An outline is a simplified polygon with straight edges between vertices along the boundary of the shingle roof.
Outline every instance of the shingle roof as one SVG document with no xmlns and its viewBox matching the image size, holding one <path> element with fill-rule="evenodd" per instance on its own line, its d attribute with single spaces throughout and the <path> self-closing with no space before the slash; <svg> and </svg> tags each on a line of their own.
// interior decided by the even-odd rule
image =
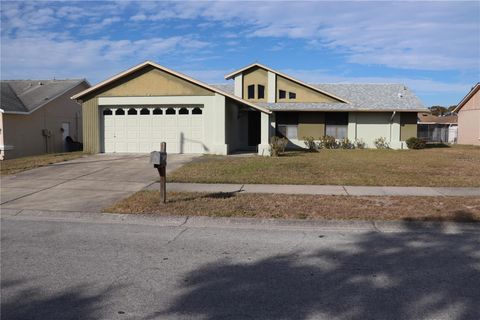
<svg viewBox="0 0 480 320">
<path fill-rule="evenodd" d="M 313 86 L 347 100 L 352 103 L 302 103 L 298 102 L 288 103 L 284 102 L 272 103 L 257 103 L 258 105 L 269 109 L 273 111 L 291 111 L 295 110 L 304 111 L 317 111 L 321 110 L 332 111 L 356 111 L 427 111 L 427 109 L 415 94 L 407 87 L 402 84 L 310 84 Z M 222 90 L 233 94 L 234 88 L 233 84 L 220 84 L 216 85 L 212 85 Z"/>
<path fill-rule="evenodd" d="M 458 116 L 455 114 L 453 114 L 445 116 L 436 116 L 431 114 L 425 113 L 418 113 L 418 122 L 421 123 L 450 124 L 454 124 L 458 123 Z"/>
<path fill-rule="evenodd" d="M 27 113 L 31 112 L 44 104 L 76 86 L 86 80 L 82 79 L 70 79 L 66 80 L 1 80 L 1 108 L 6 112 L 18 112 Z"/>
</svg>

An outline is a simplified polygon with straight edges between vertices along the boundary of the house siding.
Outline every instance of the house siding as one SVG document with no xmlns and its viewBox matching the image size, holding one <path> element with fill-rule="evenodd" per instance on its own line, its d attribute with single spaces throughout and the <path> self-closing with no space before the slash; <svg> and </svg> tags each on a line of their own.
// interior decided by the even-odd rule
<svg viewBox="0 0 480 320">
<path fill-rule="evenodd" d="M 4 144 L 14 148 L 10 150 L 5 150 L 5 158 L 9 159 L 55 152 L 65 152 L 65 143 L 62 138 L 62 123 L 69 123 L 69 135 L 75 140 L 82 141 L 82 130 L 81 126 L 82 120 L 81 106 L 76 102 L 71 100 L 70 97 L 75 94 L 88 88 L 89 86 L 86 82 L 82 82 L 62 95 L 44 105 L 30 114 L 3 114 L 3 124 Z M 47 139 L 42 133 L 44 129 L 51 130 L 51 136 Z"/>
<path fill-rule="evenodd" d="M 98 99 L 95 97 L 83 102 L 82 107 L 83 119 L 83 123 L 84 151 L 88 153 L 96 153 L 100 152 L 100 124 L 99 117 Z"/>
<path fill-rule="evenodd" d="M 405 141 L 409 138 L 413 137 L 417 137 L 417 113 L 401 113 L 400 116 L 400 139 L 401 141 Z"/>
</svg>

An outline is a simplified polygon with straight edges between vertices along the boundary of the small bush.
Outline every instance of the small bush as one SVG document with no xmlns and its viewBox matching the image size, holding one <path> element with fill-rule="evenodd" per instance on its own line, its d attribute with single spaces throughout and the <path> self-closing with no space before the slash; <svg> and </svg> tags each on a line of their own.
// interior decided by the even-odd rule
<svg viewBox="0 0 480 320">
<path fill-rule="evenodd" d="M 360 149 L 365 149 L 366 147 L 366 143 L 361 139 L 356 139 L 354 143 L 355 144 L 355 148 Z"/>
<path fill-rule="evenodd" d="M 389 143 L 388 143 L 386 138 L 384 137 L 380 137 L 376 139 L 375 138 L 374 143 L 377 149 L 390 149 Z"/>
<path fill-rule="evenodd" d="M 318 146 L 316 143 L 314 138 L 310 136 L 308 137 L 303 137 L 304 142 L 306 147 L 309 152 L 314 152 L 318 151 Z"/>
<path fill-rule="evenodd" d="M 320 139 L 319 146 L 320 148 L 327 149 L 336 149 L 338 148 L 338 144 L 335 138 L 327 135 L 328 136 L 324 136 Z"/>
<path fill-rule="evenodd" d="M 273 136 L 272 138 L 271 136 L 270 149 L 270 155 L 274 157 L 277 157 L 284 152 L 286 147 L 288 143 L 288 139 L 281 137 Z"/>
<path fill-rule="evenodd" d="M 354 149 L 355 147 L 354 143 L 352 143 L 348 138 L 344 138 L 340 141 L 340 145 L 339 143 L 341 149 Z"/>
<path fill-rule="evenodd" d="M 416 137 L 412 137 L 408 139 L 407 138 L 406 143 L 408 148 L 411 149 L 424 149 L 426 146 L 426 144 L 424 140 Z"/>
</svg>

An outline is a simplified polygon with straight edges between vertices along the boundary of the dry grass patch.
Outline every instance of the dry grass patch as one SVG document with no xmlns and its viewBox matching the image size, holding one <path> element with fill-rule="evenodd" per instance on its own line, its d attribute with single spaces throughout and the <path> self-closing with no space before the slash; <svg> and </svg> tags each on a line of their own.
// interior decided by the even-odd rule
<svg viewBox="0 0 480 320">
<path fill-rule="evenodd" d="M 63 153 L 48 154 L 33 156 L 18 158 L 16 159 L 4 160 L 0 162 L 0 173 L 3 175 L 8 174 L 12 174 L 31 169 L 48 165 L 60 162 L 62 162 L 79 158 L 85 155 L 82 151 L 79 152 Z"/>
<path fill-rule="evenodd" d="M 107 212 L 124 213 L 151 213 L 165 215 L 176 215 L 228 217 L 282 218 L 289 219 L 330 219 L 391 220 L 414 220 L 425 221 L 429 220 L 452 221 L 480 221 L 480 198 L 476 197 L 378 197 L 328 196 L 231 193 L 169 193 L 167 205 L 159 204 L 159 191 L 141 191 L 103 210 Z"/>
<path fill-rule="evenodd" d="M 334 185 L 398 186 L 423 186 L 480 187 L 480 148 L 471 146 L 456 146 L 448 148 L 437 148 L 418 150 L 321 150 L 317 153 L 292 152 L 282 157 L 275 158 L 255 156 L 247 157 L 205 156 L 174 171 L 169 177 L 169 182 L 219 183 L 287 184 Z"/>
</svg>

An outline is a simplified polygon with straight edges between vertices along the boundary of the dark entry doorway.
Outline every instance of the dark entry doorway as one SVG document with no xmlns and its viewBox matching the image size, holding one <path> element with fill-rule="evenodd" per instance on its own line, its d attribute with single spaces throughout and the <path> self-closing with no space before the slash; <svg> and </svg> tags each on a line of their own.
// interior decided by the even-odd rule
<svg viewBox="0 0 480 320">
<path fill-rule="evenodd" d="M 249 111 L 248 114 L 248 145 L 251 146 L 256 146 L 261 143 L 260 142 L 260 112 L 256 111 Z"/>
</svg>

